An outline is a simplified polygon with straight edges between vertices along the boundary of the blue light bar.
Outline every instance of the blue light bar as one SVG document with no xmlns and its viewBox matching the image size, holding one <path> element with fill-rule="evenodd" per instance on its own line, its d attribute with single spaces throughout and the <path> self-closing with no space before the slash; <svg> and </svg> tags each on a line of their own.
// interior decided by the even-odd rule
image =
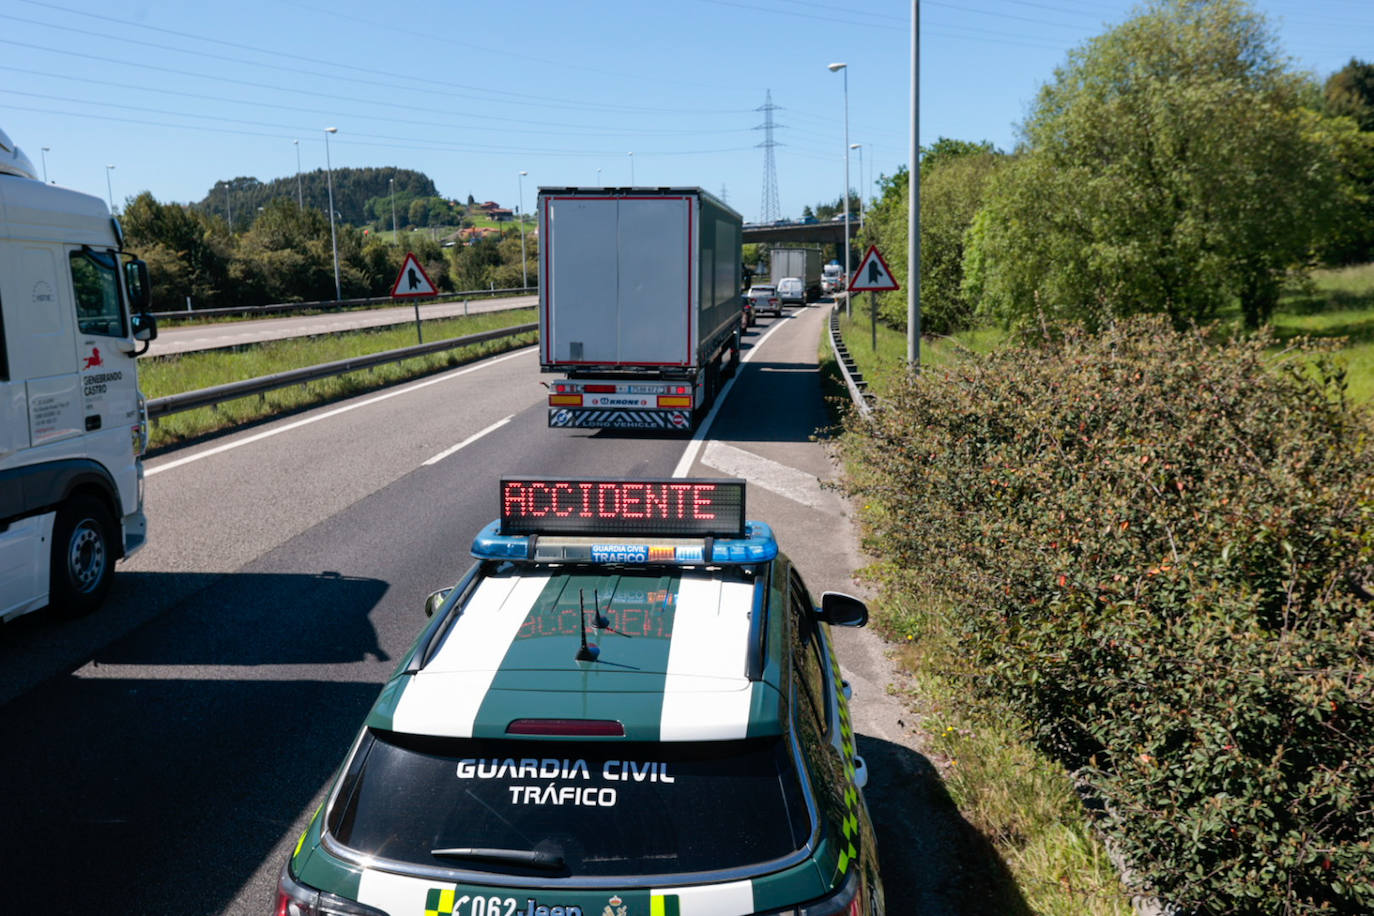
<svg viewBox="0 0 1374 916">
<path fill-rule="evenodd" d="M 479 559 L 494 559 L 524 560 L 529 559 L 531 538 L 527 536 L 508 536 L 499 534 L 500 522 L 496 520 L 484 527 L 475 538 L 471 550 L 472 555 Z"/>
<path fill-rule="evenodd" d="M 598 539 L 500 534 L 501 522 L 497 520 L 484 527 L 474 539 L 471 552 L 477 559 L 552 562 L 600 563 L 623 565 L 664 565 L 695 566 L 707 562 L 718 565 L 755 564 L 775 559 L 779 551 L 771 528 L 764 522 L 750 521 L 745 524 L 746 538 L 714 539 L 711 543 L 710 560 L 704 560 L 707 540 L 673 538 L 652 545 L 633 541 L 602 542 Z"/>
<path fill-rule="evenodd" d="M 740 539 L 718 539 L 713 542 L 712 553 L 712 563 L 757 563 L 774 559 L 778 553 L 778 547 L 771 528 L 765 523 L 749 520 L 746 524 L 747 537 Z"/>
</svg>

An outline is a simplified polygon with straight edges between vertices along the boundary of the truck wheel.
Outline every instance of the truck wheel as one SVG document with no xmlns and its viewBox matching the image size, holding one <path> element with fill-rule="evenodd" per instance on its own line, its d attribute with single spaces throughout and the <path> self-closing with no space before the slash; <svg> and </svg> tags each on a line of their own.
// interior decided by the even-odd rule
<svg viewBox="0 0 1374 916">
<path fill-rule="evenodd" d="M 79 616 L 93 611 L 103 600 L 112 580 L 115 560 L 113 541 L 114 523 L 103 503 L 91 496 L 77 495 L 59 509 L 54 528 L 50 569 L 50 603 L 59 613 L 70 616 Z"/>
</svg>

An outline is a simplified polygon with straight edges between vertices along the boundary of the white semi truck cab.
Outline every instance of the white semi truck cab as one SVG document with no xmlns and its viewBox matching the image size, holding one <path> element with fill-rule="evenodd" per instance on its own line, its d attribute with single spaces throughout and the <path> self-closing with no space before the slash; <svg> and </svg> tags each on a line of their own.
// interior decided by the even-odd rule
<svg viewBox="0 0 1374 916">
<path fill-rule="evenodd" d="M 148 441 L 146 406 L 137 382 L 136 357 L 157 334 L 149 309 L 149 285 L 146 264 L 124 252 L 121 229 L 101 198 L 38 181 L 31 160 L 0 130 L 0 622 L 46 606 L 75 615 L 97 608 L 109 588 L 115 562 L 139 549 L 146 539 L 141 458 Z"/>
</svg>

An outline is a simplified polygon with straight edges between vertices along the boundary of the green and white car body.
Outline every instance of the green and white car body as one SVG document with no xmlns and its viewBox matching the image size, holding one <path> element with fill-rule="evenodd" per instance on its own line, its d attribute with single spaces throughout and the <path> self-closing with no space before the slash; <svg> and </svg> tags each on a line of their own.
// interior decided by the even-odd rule
<svg viewBox="0 0 1374 916">
<path fill-rule="evenodd" d="M 742 520 L 744 536 L 692 538 L 505 535 L 496 521 L 473 542 L 477 562 L 456 586 L 431 598 L 432 619 L 382 690 L 322 806 L 310 823 L 283 872 L 277 912 L 438 916 L 710 916 L 870 914 L 883 912 L 875 843 L 862 793 L 867 771 L 856 753 L 846 697 L 826 623 L 861 624 L 867 613 L 855 599 L 830 595 L 816 608 L 766 525 Z"/>
</svg>

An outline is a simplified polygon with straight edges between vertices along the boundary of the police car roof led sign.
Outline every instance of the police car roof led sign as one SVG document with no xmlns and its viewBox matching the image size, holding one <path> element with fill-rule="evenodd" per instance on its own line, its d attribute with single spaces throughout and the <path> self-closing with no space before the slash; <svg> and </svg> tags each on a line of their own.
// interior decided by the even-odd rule
<svg viewBox="0 0 1374 916">
<path fill-rule="evenodd" d="M 559 534 L 661 537 L 743 537 L 745 533 L 745 481 L 738 479 L 674 479 L 624 480 L 597 478 L 518 477 L 501 479 L 500 534 Z"/>
</svg>

